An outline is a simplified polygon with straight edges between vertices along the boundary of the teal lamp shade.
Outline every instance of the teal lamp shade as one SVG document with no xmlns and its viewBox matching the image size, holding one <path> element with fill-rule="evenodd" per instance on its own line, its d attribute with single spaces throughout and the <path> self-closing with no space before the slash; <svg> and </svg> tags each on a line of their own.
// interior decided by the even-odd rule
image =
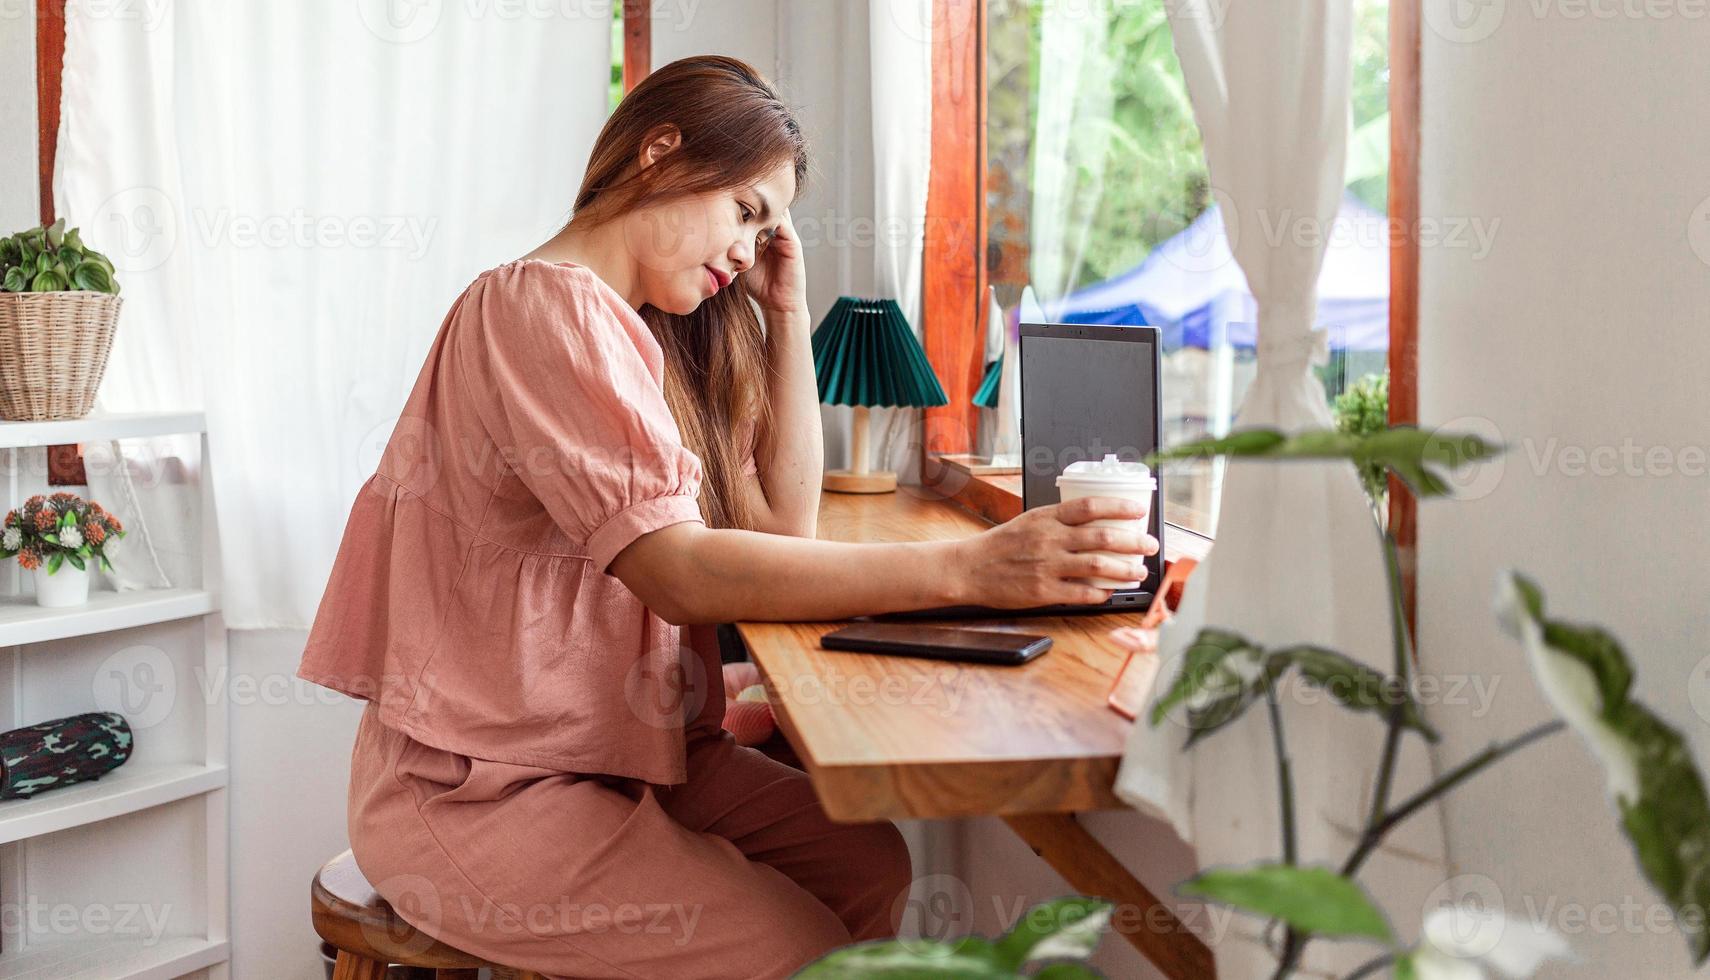
<svg viewBox="0 0 1710 980">
<path fill-rule="evenodd" d="M 972 398 L 972 404 L 980 408 L 997 409 L 999 402 L 999 383 L 1001 378 L 1003 359 L 1001 355 L 997 358 L 987 363 L 981 383 Z"/>
<path fill-rule="evenodd" d="M 858 406 L 942 406 L 949 401 L 920 344 L 895 300 L 841 297 L 812 335 L 811 345 L 821 403 Z"/>
<path fill-rule="evenodd" d="M 840 297 L 812 335 L 811 347 L 821 404 L 854 406 L 850 470 L 827 470 L 823 483 L 824 489 L 842 492 L 879 493 L 896 490 L 895 472 L 869 470 L 867 441 L 869 407 L 923 407 L 947 405 L 949 400 L 896 300 Z"/>
</svg>

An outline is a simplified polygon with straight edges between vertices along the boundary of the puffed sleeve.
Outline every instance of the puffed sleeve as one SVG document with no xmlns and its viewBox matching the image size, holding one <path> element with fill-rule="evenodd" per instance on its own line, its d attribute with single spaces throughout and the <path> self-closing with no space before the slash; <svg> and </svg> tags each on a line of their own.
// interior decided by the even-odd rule
<svg viewBox="0 0 1710 980">
<path fill-rule="evenodd" d="M 703 522 L 697 501 L 703 474 L 701 459 L 684 445 L 663 393 L 663 353 L 643 322 L 585 268 L 532 261 L 518 261 L 487 272 L 465 298 L 456 327 L 458 354 L 483 426 L 524 483 L 572 540 L 583 542 L 596 570 L 604 573 L 615 556 L 642 534 L 681 522 Z"/>
</svg>

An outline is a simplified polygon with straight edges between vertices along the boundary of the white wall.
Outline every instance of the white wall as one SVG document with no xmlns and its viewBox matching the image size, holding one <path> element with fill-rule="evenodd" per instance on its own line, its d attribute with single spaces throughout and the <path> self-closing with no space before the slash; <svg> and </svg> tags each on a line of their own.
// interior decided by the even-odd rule
<svg viewBox="0 0 1710 980">
<path fill-rule="evenodd" d="M 307 633 L 293 630 L 231 631 L 229 663 L 231 789 L 230 793 L 233 977 L 237 980 L 323 980 L 324 974 L 308 912 L 308 887 L 313 873 L 327 860 L 347 847 L 346 810 L 350 754 L 362 704 L 295 677 Z"/>
<path fill-rule="evenodd" d="M 1710 604 L 1705 603 L 1710 493 L 1701 450 L 1710 440 L 1710 393 L 1703 376 L 1710 345 L 1710 13 L 1701 7 L 1532 0 L 1460 6 L 1473 20 L 1452 21 L 1453 0 L 1426 0 L 1422 151 L 1424 215 L 1501 222 L 1488 256 L 1447 242 L 1423 249 L 1420 341 L 1421 415 L 1429 423 L 1490 424 L 1512 448 L 1499 477 L 1478 500 L 1427 504 L 1420 520 L 1420 641 L 1425 666 L 1444 673 L 1476 673 L 1499 685 L 1495 709 L 1475 719 L 1463 711 L 1437 713 L 1451 761 L 1548 716 L 1518 652 L 1486 615 L 1497 569 L 1516 565 L 1539 579 L 1557 616 L 1605 623 L 1623 640 L 1638 669 L 1637 694 L 1691 739 L 1701 768 L 1710 760 L 1710 689 L 1700 665 L 1710 645 Z M 1686 977 L 1690 971 L 1681 938 L 1647 931 L 1645 915 L 1655 904 L 1604 797 L 1600 774 L 1573 736 L 1561 735 L 1467 786 L 1448 809 L 1451 848 L 1463 886 L 1497 890 L 1510 914 L 1542 917 L 1570 939 L 1582 962 L 1549 975 L 1579 977 Z M 1617 464 L 1627 443 L 1654 448 L 1671 472 L 1646 474 L 1642 447 L 1635 473 L 1592 474 L 1584 460 L 1547 454 L 1575 447 Z"/>
<path fill-rule="evenodd" d="M 771 78 L 775 75 L 778 48 L 780 12 L 778 0 L 679 0 L 652 5 L 653 68 L 657 68 L 683 57 L 700 54 L 721 54 L 744 60 Z"/>
</svg>

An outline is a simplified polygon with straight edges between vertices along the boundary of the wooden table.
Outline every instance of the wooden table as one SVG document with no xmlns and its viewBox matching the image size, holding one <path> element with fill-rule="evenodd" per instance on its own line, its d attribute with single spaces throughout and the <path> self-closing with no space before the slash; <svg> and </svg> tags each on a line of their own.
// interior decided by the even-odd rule
<svg viewBox="0 0 1710 980">
<path fill-rule="evenodd" d="M 1079 891 L 1140 909 L 1144 922 L 1165 924 L 1160 931 L 1128 931 L 1123 934 L 1169 978 L 1214 977 L 1212 954 L 1073 817 L 1074 811 L 1123 808 L 1112 787 L 1131 723 L 1107 707 L 1106 696 L 1126 653 L 1107 639 L 1110 629 L 1139 622 L 1138 612 L 1044 618 L 963 620 L 962 625 L 1050 634 L 1055 642 L 1047 654 L 1020 667 L 1000 667 L 822 650 L 818 638 L 844 622 L 783 623 L 745 622 L 736 625 L 763 677 L 781 728 L 802 761 L 829 815 L 847 821 L 1000 815 L 1014 831 Z M 990 525 L 986 521 L 916 487 L 887 494 L 822 494 L 818 538 L 855 543 L 970 537 Z"/>
</svg>

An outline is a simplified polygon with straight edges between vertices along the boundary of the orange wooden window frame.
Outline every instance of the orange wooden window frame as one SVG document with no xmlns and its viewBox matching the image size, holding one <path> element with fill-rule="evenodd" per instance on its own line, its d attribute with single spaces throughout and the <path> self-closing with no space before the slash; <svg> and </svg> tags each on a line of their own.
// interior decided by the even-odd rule
<svg viewBox="0 0 1710 980">
<path fill-rule="evenodd" d="M 651 72 L 651 6 L 648 0 L 624 0 L 623 13 L 623 89 L 626 94 Z"/>
<path fill-rule="evenodd" d="M 1389 417 L 1392 425 L 1418 425 L 1419 247 L 1416 231 L 1420 225 L 1420 107 L 1421 103 L 1420 0 L 1390 0 L 1390 161 L 1388 197 L 1391 228 L 1404 231 L 1390 236 L 1390 272 Z M 1416 635 L 1417 501 L 1401 481 L 1390 476 L 1389 528 L 1397 543 L 1401 567 L 1405 618 Z"/>
<path fill-rule="evenodd" d="M 979 410 L 970 402 L 981 378 L 984 341 L 979 332 L 985 283 L 986 81 L 986 0 L 932 0 L 932 143 L 924 237 L 922 343 L 949 400 L 946 404 L 923 410 L 922 473 L 930 473 L 932 456 L 972 451 Z"/>
<path fill-rule="evenodd" d="M 52 175 L 57 146 L 57 132 L 60 120 L 61 86 L 65 41 L 65 0 L 37 0 L 36 70 L 38 117 L 39 208 L 43 224 L 50 224 L 55 220 L 52 190 Z"/>
<path fill-rule="evenodd" d="M 65 44 L 65 0 L 37 0 L 36 55 L 39 214 L 43 225 L 50 224 L 56 219 L 53 197 L 52 183 L 61 107 L 61 89 Z M 48 486 L 79 486 L 88 483 L 78 444 L 48 446 Z"/>
</svg>

